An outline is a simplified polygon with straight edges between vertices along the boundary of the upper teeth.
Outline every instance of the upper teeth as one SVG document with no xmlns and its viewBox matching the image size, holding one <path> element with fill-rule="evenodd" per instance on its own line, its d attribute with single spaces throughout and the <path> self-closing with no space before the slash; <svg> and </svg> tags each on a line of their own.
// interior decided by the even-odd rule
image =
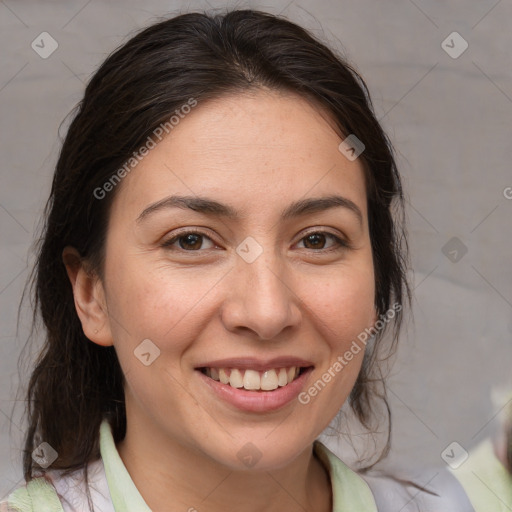
<svg viewBox="0 0 512 512">
<path fill-rule="evenodd" d="M 206 375 L 213 379 L 222 383 L 227 384 L 235 388 L 243 388 L 247 390 L 262 390 L 266 391 L 273 390 L 291 383 L 299 375 L 300 367 L 292 367 L 288 368 L 272 369 L 261 372 L 249 369 L 245 370 L 241 369 L 213 368 L 205 368 Z"/>
</svg>

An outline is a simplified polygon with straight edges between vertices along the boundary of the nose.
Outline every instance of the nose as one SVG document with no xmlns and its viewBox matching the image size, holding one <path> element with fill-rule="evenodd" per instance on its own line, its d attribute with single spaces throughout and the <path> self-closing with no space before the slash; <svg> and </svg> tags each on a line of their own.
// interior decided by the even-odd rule
<svg viewBox="0 0 512 512">
<path fill-rule="evenodd" d="M 286 271 L 284 262 L 274 255 L 263 252 L 255 261 L 249 263 L 238 257 L 235 268 L 229 274 L 229 281 L 227 285 L 227 294 L 222 307 L 222 320 L 226 329 L 232 332 L 247 330 L 252 331 L 259 339 L 268 340 L 276 338 L 284 329 L 300 326 L 301 318 L 300 300 L 297 292 L 293 288 L 290 272 Z"/>
</svg>

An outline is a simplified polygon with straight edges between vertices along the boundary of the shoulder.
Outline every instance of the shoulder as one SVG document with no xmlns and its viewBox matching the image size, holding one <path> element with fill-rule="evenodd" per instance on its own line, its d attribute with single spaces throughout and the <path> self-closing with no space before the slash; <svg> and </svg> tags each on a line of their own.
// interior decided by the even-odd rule
<svg viewBox="0 0 512 512">
<path fill-rule="evenodd" d="M 482 442 L 469 452 L 467 459 L 456 468 L 449 470 L 465 489 L 477 512 L 491 510 L 499 512 L 512 510 L 512 476 L 495 454 L 492 442 L 488 439 Z"/>
<path fill-rule="evenodd" d="M 63 510 L 55 488 L 47 477 L 41 476 L 33 479 L 11 492 L 5 501 L 0 504 L 0 511 L 5 512 L 35 512 L 35 505 L 39 508 L 44 506 L 44 509 L 57 511 L 59 512 Z"/>
<path fill-rule="evenodd" d="M 83 469 L 77 470 L 67 474 L 60 470 L 52 470 L 47 472 L 45 476 L 34 479 L 13 491 L 8 497 L 6 501 L 1 504 L 4 508 L 0 508 L 0 512 L 36 512 L 32 505 L 47 504 L 50 510 L 66 512 L 84 512 L 90 510 L 88 495 L 89 490 L 92 503 L 95 508 L 104 512 L 114 512 L 111 498 L 106 479 L 102 459 L 89 463 L 88 467 L 88 483 L 86 483 Z"/>
<path fill-rule="evenodd" d="M 354 492 L 372 496 L 366 498 L 366 503 L 374 502 L 379 512 L 475 512 L 463 488 L 448 470 L 437 468 L 425 468 L 421 469 L 408 467 L 388 474 L 375 471 L 363 474 L 352 471 L 332 452 L 324 445 L 317 441 L 315 445 L 315 451 L 329 470 L 334 494 L 341 494 L 341 490 L 353 494 Z"/>
<path fill-rule="evenodd" d="M 85 480 L 85 474 L 84 469 L 77 470 L 64 476 L 61 471 L 50 472 L 49 476 L 59 495 L 63 504 L 64 512 L 74 512 L 90 510 L 88 494 L 94 507 L 104 512 L 114 512 L 113 506 L 102 460 L 100 459 L 88 464 L 87 469 L 87 483 Z"/>
<path fill-rule="evenodd" d="M 402 512 L 475 512 L 463 488 L 451 474 L 448 470 L 432 468 L 419 471 L 407 471 L 407 476 L 402 477 L 398 475 L 366 474 L 362 476 L 370 487 L 377 503 L 379 512 L 394 512 L 398 509 Z"/>
</svg>

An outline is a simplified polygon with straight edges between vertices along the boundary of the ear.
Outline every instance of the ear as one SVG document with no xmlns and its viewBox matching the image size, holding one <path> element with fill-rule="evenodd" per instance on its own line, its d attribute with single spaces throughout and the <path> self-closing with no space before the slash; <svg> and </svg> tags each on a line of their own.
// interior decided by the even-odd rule
<svg viewBox="0 0 512 512">
<path fill-rule="evenodd" d="M 113 343 L 103 285 L 98 275 L 91 272 L 88 268 L 86 263 L 75 248 L 69 246 L 64 248 L 62 258 L 73 289 L 74 301 L 76 310 L 81 322 L 84 333 L 87 338 L 101 346 L 111 346 Z"/>
</svg>

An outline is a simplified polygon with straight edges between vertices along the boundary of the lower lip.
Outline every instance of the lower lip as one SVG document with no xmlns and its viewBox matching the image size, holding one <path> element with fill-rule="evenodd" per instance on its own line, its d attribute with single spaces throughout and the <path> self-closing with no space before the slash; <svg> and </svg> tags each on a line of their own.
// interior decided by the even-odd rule
<svg viewBox="0 0 512 512">
<path fill-rule="evenodd" d="M 234 388 L 228 385 L 212 379 L 203 374 L 201 371 L 197 370 L 199 375 L 215 394 L 225 401 L 241 410 L 249 412 L 268 412 L 277 410 L 295 400 L 305 386 L 306 379 L 314 368 L 308 368 L 298 377 L 291 383 L 271 391 L 249 391 L 242 388 Z"/>
</svg>

